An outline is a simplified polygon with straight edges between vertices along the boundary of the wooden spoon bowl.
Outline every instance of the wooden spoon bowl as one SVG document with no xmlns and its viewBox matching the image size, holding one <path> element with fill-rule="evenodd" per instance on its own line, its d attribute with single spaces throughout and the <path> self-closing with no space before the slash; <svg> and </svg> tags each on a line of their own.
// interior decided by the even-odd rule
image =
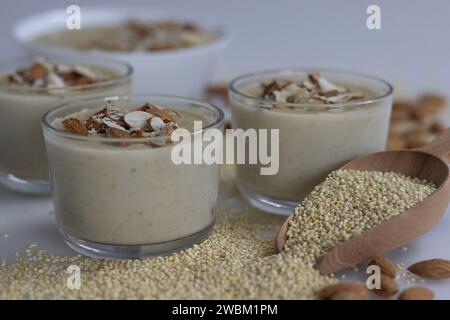
<svg viewBox="0 0 450 320">
<path fill-rule="evenodd" d="M 434 182 L 438 188 L 435 192 L 418 204 L 395 217 L 353 238 L 334 247 L 318 262 L 317 267 L 321 274 L 329 274 L 358 264 L 369 258 L 400 247 L 413 240 L 429 230 L 437 223 L 446 210 L 450 196 L 450 186 L 448 161 L 444 157 L 450 150 L 450 128 L 430 144 L 420 149 L 412 150 L 379 152 L 358 158 L 344 165 L 341 169 L 349 169 L 367 171 L 395 172 L 412 177 L 416 177 Z M 287 232 L 290 221 L 294 218 L 292 213 L 281 228 L 276 239 L 276 249 L 281 252 L 287 239 Z"/>
</svg>

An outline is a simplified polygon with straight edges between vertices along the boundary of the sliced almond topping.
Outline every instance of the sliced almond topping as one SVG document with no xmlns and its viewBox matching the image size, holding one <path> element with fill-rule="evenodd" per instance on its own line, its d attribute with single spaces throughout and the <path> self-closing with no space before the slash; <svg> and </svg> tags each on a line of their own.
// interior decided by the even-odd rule
<svg viewBox="0 0 450 320">
<path fill-rule="evenodd" d="M 147 125 L 147 121 L 151 116 L 148 112 L 142 111 L 134 111 L 126 114 L 124 118 L 125 122 L 132 128 L 143 128 Z"/>
<path fill-rule="evenodd" d="M 64 127 L 65 130 L 73 134 L 86 136 L 87 134 L 88 136 L 88 130 L 87 128 L 79 119 L 75 118 L 67 118 L 69 119 L 65 119 L 62 123 Z"/>
<path fill-rule="evenodd" d="M 152 131 L 157 131 L 157 132 L 161 131 L 164 127 L 165 125 L 164 121 L 160 118 L 156 116 L 151 118 L 148 121 L 150 128 L 151 126 Z"/>
<path fill-rule="evenodd" d="M 330 81 L 316 74 L 308 74 L 307 79 L 296 83 L 290 80 L 287 80 L 282 83 L 278 80 L 274 80 L 266 85 L 263 84 L 263 90 L 261 94 L 263 98 L 278 102 L 299 103 L 332 104 L 346 102 L 363 98 L 362 94 L 351 92 L 346 88 L 336 85 Z"/>
<path fill-rule="evenodd" d="M 35 63 L 22 69 L 17 70 L 8 76 L 9 82 L 16 85 L 30 86 L 36 88 L 49 88 L 47 89 L 62 88 L 68 86 L 92 84 L 99 80 L 104 79 L 106 75 L 102 70 L 92 67 L 77 65 L 73 66 L 69 65 L 57 64 L 49 60 L 36 58 Z"/>
<path fill-rule="evenodd" d="M 110 136 L 116 138 L 131 138 L 131 135 L 126 131 L 110 127 L 108 130 Z"/>
<path fill-rule="evenodd" d="M 322 94 L 326 97 L 332 97 L 337 95 L 338 94 L 338 90 L 329 90 L 331 91 L 327 91 Z"/>
<path fill-rule="evenodd" d="M 177 119 L 182 116 L 171 110 L 162 110 L 157 107 L 150 104 L 146 104 L 135 111 L 127 112 L 116 107 L 112 101 L 108 101 L 106 107 L 96 112 L 86 120 L 71 118 L 65 120 L 64 125 L 67 131 L 85 135 L 89 134 L 94 135 L 102 134 L 114 138 L 140 138 L 153 137 L 152 141 L 148 144 L 153 147 L 160 147 L 170 143 L 170 134 L 179 127 L 174 121 L 166 122 L 161 118 L 148 111 L 176 117 Z M 124 146 L 128 145 L 128 142 L 124 143 L 119 141 L 119 145 Z"/>
<path fill-rule="evenodd" d="M 144 130 L 140 129 L 136 130 L 131 132 L 131 137 L 136 138 L 141 138 L 145 137 L 145 134 Z"/>
<path fill-rule="evenodd" d="M 32 65 L 27 75 L 27 80 L 31 82 L 36 81 L 37 79 L 46 77 L 48 73 L 47 69 L 41 64 L 40 63 L 36 63 Z"/>
<path fill-rule="evenodd" d="M 103 123 L 99 122 L 93 118 L 92 117 L 86 121 L 86 125 L 88 130 L 89 130 L 91 133 L 93 129 L 96 132 L 94 133 L 102 134 L 100 133 L 105 133 L 106 126 Z"/>
<path fill-rule="evenodd" d="M 330 81 L 322 77 L 318 76 L 317 75 L 317 79 L 318 85 L 320 89 L 323 93 L 331 91 L 336 91 L 339 93 L 343 93 L 347 91 L 345 88 L 337 86 Z"/>
<path fill-rule="evenodd" d="M 142 110 L 160 118 L 161 119 L 165 122 L 174 122 L 174 118 L 165 110 L 163 110 L 151 104 L 147 103 L 142 107 Z"/>
<path fill-rule="evenodd" d="M 124 131 L 126 132 L 126 129 L 110 119 L 105 118 L 101 120 L 104 124 L 110 128 L 111 128 Z"/>
<path fill-rule="evenodd" d="M 163 129 L 163 133 L 168 136 L 170 136 L 174 130 L 175 131 L 178 128 L 176 124 L 172 123 L 168 123 L 168 125 L 167 123 Z"/>
</svg>

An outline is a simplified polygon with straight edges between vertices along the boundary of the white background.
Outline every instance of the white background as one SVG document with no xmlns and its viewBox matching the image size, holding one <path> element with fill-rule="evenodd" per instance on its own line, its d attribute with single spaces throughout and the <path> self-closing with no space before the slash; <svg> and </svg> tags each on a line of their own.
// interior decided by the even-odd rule
<svg viewBox="0 0 450 320">
<path fill-rule="evenodd" d="M 176 13 L 193 11 L 222 21 L 234 34 L 234 41 L 224 55 L 217 79 L 227 79 L 244 72 L 287 66 L 315 66 L 345 69 L 374 74 L 387 79 L 396 85 L 397 92 L 408 95 L 413 95 L 430 89 L 450 96 L 450 67 L 448 61 L 450 54 L 450 0 L 412 1 L 402 0 L 376 1 L 354 0 L 327 1 L 321 0 L 302 1 L 288 0 L 201 0 L 135 1 L 127 3 L 171 10 Z M 0 188 L 0 258 L 12 259 L 16 251 L 22 251 L 33 241 L 55 253 L 64 254 L 72 252 L 62 242 L 49 213 L 52 209 L 51 202 L 48 198 L 15 195 Z M 18 0 L 10 1 L 1 0 L 0 5 L 0 60 L 16 57 L 23 54 L 10 35 L 10 31 L 14 23 L 23 16 L 41 10 L 66 6 L 70 4 L 84 5 L 101 4 L 111 5 L 122 1 L 104 1 Z M 442 257 L 450 259 L 450 215 L 448 214 L 435 229 L 409 245 L 407 251 L 399 250 L 388 255 L 397 262 L 411 263 L 425 258 Z M 366 27 L 366 9 L 369 4 L 381 5 L 382 30 L 369 31 Z M 429 287 L 433 288 L 439 298 L 450 299 L 450 281 L 426 282 Z M 362 278 L 365 274 L 348 271 L 347 279 Z M 9 234 L 8 241 L 2 237 L 5 233 Z"/>
<path fill-rule="evenodd" d="M 20 17 L 42 10 L 53 8 L 64 8 L 71 4 L 76 4 L 80 6 L 125 4 L 162 9 L 178 13 L 194 12 L 222 21 L 235 35 L 234 42 L 225 53 L 219 76 L 227 78 L 244 72 L 284 66 L 312 66 L 329 67 L 370 73 L 387 79 L 396 84 L 399 91 L 414 94 L 423 90 L 432 89 L 450 95 L 450 42 L 449 38 L 450 22 L 450 1 L 445 0 L 263 0 L 97 0 L 0 0 L 0 46 L 1 58 L 16 57 L 21 52 L 10 35 L 10 29 Z M 366 25 L 366 10 L 369 4 L 378 4 L 381 8 L 382 30 L 367 30 Z"/>
</svg>

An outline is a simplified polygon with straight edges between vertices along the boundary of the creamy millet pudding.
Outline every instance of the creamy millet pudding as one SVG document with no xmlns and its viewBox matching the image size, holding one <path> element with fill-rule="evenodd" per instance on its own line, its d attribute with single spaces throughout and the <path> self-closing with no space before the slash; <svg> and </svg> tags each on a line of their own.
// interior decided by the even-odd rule
<svg viewBox="0 0 450 320">
<path fill-rule="evenodd" d="M 172 20 L 143 21 L 137 20 L 131 20 L 126 22 L 114 25 L 106 25 L 88 26 L 78 30 L 63 30 L 42 35 L 36 38 L 35 41 L 46 45 L 59 46 L 82 50 L 96 50 L 116 52 L 158 52 L 176 50 L 204 45 L 215 40 L 218 36 L 211 32 L 207 31 L 192 23 Z"/>
<path fill-rule="evenodd" d="M 216 107 L 181 98 L 154 96 L 143 99 L 117 99 L 107 102 L 97 99 L 71 104 L 49 113 L 44 120 L 44 133 L 50 166 L 55 213 L 58 225 L 70 246 L 81 252 L 92 256 L 123 258 L 136 258 L 153 254 L 165 253 L 194 243 L 206 237 L 215 220 L 214 207 L 218 192 L 219 166 L 215 165 L 174 164 L 171 159 L 172 148 L 179 142 L 171 142 L 171 134 L 178 128 L 184 128 L 192 132 L 195 119 L 202 121 L 204 126 L 222 126 L 223 115 Z"/>
<path fill-rule="evenodd" d="M 268 211 L 285 214 L 290 213 L 293 205 L 299 202 L 334 169 L 361 155 L 383 150 L 386 144 L 391 105 L 391 86 L 383 81 L 359 75 L 334 72 L 278 71 L 240 77 L 230 85 L 230 99 L 232 107 L 232 120 L 234 128 L 279 129 L 279 171 L 276 175 L 268 176 L 260 175 L 260 165 L 237 165 L 237 181 L 243 195 L 254 205 Z"/>
<path fill-rule="evenodd" d="M 2 71 L 0 75 L 0 151 L 0 179 L 7 186 L 18 191 L 33 192 L 49 192 L 48 173 L 48 168 L 41 126 L 41 119 L 44 113 L 60 104 L 73 100 L 97 96 L 125 94 L 129 94 L 131 70 L 127 65 L 115 62 L 95 61 L 52 61 L 45 59 L 37 59 L 33 62 L 25 61 L 7 66 L 8 70 Z"/>
</svg>

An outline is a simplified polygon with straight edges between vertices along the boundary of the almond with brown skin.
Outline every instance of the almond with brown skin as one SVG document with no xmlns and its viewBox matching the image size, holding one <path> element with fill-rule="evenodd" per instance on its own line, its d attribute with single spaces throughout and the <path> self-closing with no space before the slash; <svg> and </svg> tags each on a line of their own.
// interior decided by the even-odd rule
<svg viewBox="0 0 450 320">
<path fill-rule="evenodd" d="M 425 260 L 414 264 L 407 268 L 410 272 L 423 278 L 436 279 L 445 279 L 450 278 L 450 261 L 445 259 L 431 259 L 429 260 Z"/>
<path fill-rule="evenodd" d="M 163 129 L 164 134 L 169 136 L 169 135 L 173 134 L 171 133 L 177 129 L 177 126 L 176 125 L 172 123 L 168 123 L 168 125 L 167 123 Z"/>
<path fill-rule="evenodd" d="M 69 118 L 64 120 L 63 120 L 62 124 L 63 124 L 65 130 L 73 134 L 86 136 L 87 134 L 88 136 L 88 130 L 86 126 L 79 119 L 75 118 Z"/>
<path fill-rule="evenodd" d="M 263 92 L 262 94 L 263 98 L 267 99 L 272 98 L 273 98 L 273 92 L 279 90 L 280 88 L 277 82 L 275 81 L 273 81 L 267 85 L 263 88 Z"/>
<path fill-rule="evenodd" d="M 144 136 L 144 130 L 140 129 L 135 131 L 134 130 L 131 134 L 131 137 L 136 138 L 143 138 Z"/>
<path fill-rule="evenodd" d="M 91 118 L 89 118 L 86 122 L 87 129 L 90 131 L 90 130 L 94 130 L 98 133 L 100 134 L 105 133 L 105 126 L 102 124 L 98 122 Z"/>
<path fill-rule="evenodd" d="M 116 138 L 131 138 L 131 135 L 126 131 L 114 128 L 109 128 L 109 133 L 111 137 Z"/>
<path fill-rule="evenodd" d="M 318 292 L 318 296 L 322 299 L 331 299 L 338 293 L 345 292 L 360 296 L 362 300 L 368 299 L 367 291 L 366 290 L 361 284 L 355 283 L 340 283 L 332 285 L 323 288 Z"/>
<path fill-rule="evenodd" d="M 174 118 L 170 115 L 164 110 L 159 109 L 159 108 L 148 103 L 147 103 L 139 109 L 141 109 L 141 110 L 149 113 L 160 118 L 165 122 L 174 122 Z"/>
<path fill-rule="evenodd" d="M 375 265 L 379 267 L 381 273 L 388 276 L 392 278 L 395 278 L 396 274 L 396 268 L 393 262 L 390 261 L 390 260 L 383 256 L 376 256 L 369 262 L 368 266 L 373 265 Z"/>
<path fill-rule="evenodd" d="M 27 80 L 31 82 L 35 81 L 38 79 L 46 77 L 48 73 L 47 69 L 41 64 L 40 63 L 36 63 L 31 66 L 31 67 L 28 74 L 27 75 Z"/>
<path fill-rule="evenodd" d="M 380 285 L 380 289 L 375 289 L 372 291 L 378 295 L 385 297 L 389 297 L 393 295 L 398 292 L 399 288 L 399 287 L 396 281 L 387 275 L 381 274 Z"/>
<path fill-rule="evenodd" d="M 328 91 L 323 93 L 325 94 L 322 94 L 326 97 L 330 97 L 335 96 L 339 93 L 338 92 L 337 90 L 332 90 Z"/>
<path fill-rule="evenodd" d="M 433 300 L 434 298 L 434 293 L 430 289 L 422 287 L 412 287 L 406 289 L 400 294 L 399 299 L 400 300 Z"/>
</svg>

